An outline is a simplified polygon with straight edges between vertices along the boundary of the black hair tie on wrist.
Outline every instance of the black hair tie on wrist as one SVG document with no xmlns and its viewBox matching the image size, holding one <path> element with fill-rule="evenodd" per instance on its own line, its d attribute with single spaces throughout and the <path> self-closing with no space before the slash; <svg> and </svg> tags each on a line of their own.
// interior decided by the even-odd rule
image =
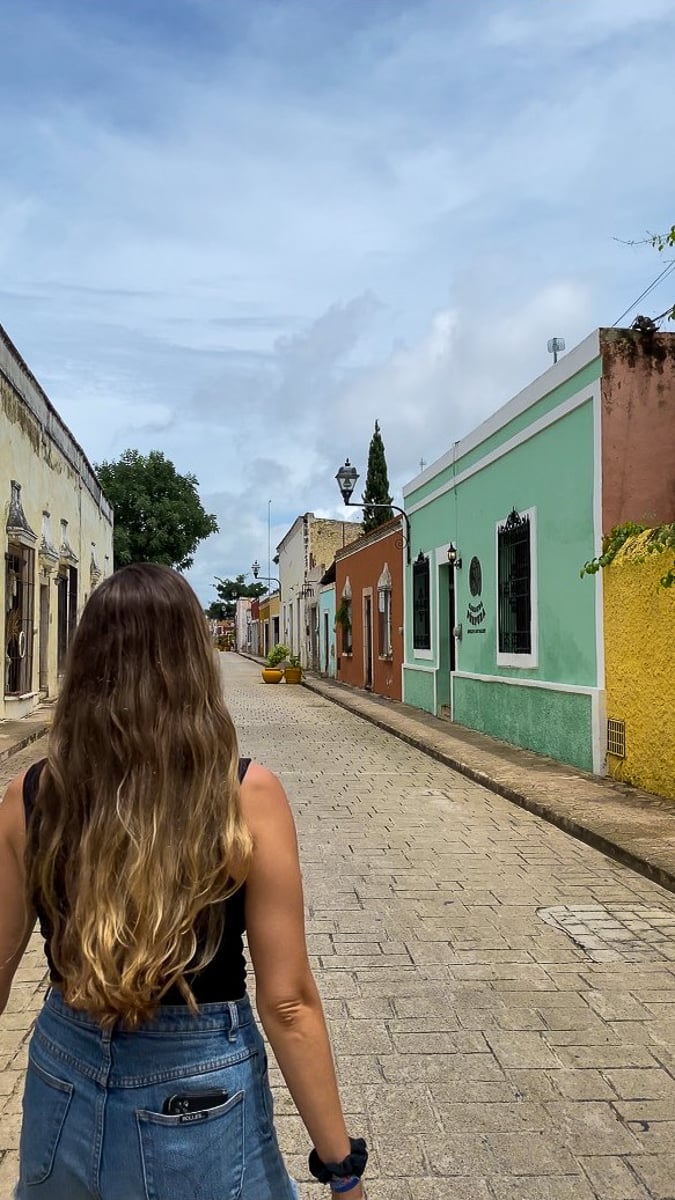
<svg viewBox="0 0 675 1200">
<path fill-rule="evenodd" d="M 339 1163 L 324 1163 L 314 1148 L 309 1156 L 309 1170 L 312 1176 L 321 1183 L 329 1183 L 334 1179 L 341 1179 L 353 1176 L 361 1178 L 365 1170 L 368 1159 L 368 1152 L 366 1143 L 363 1138 L 350 1138 L 350 1154 Z"/>
</svg>

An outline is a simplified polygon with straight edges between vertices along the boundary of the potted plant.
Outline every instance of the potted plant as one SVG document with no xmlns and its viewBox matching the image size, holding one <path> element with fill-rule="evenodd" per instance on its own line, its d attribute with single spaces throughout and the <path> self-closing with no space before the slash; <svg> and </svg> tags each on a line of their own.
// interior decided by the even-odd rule
<svg viewBox="0 0 675 1200">
<path fill-rule="evenodd" d="M 262 678 L 265 683 L 280 683 L 284 675 L 283 664 L 285 664 L 291 653 L 290 648 L 283 644 L 279 643 L 273 647 L 266 659 L 266 664 L 262 671 Z"/>
<path fill-rule="evenodd" d="M 285 680 L 287 684 L 300 684 L 302 679 L 302 670 L 300 656 L 293 654 L 289 654 L 288 658 L 288 662 L 285 668 Z"/>
</svg>

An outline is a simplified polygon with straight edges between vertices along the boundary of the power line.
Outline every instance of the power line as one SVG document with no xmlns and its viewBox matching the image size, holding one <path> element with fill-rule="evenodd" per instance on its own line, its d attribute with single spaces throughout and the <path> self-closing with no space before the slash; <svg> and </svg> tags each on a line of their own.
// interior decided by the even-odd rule
<svg viewBox="0 0 675 1200">
<path fill-rule="evenodd" d="M 671 260 L 653 281 L 621 315 L 614 323 L 612 328 L 616 328 L 623 319 L 633 309 L 675 268 L 675 260 Z"/>
</svg>

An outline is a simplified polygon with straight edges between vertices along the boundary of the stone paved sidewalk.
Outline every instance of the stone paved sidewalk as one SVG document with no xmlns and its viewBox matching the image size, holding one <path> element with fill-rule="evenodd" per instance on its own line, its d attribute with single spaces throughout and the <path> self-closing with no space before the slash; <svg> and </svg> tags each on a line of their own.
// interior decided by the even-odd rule
<svg viewBox="0 0 675 1200">
<path fill-rule="evenodd" d="M 371 1200 L 673 1200 L 675 1192 L 675 896 L 421 751 L 305 688 L 263 686 L 256 666 L 230 654 L 221 659 L 227 697 L 240 732 L 241 748 L 281 774 L 296 814 L 305 882 L 309 948 L 330 1024 L 342 1092 L 352 1131 L 365 1130 L 372 1146 Z M 30 1025 L 42 994 L 43 962 L 35 942 L 21 968 L 8 1012 L 0 1019 L 0 1197 L 8 1200 L 16 1163 L 21 1083 Z M 280 1138 L 307 1200 L 323 1193 L 306 1181 L 307 1136 L 275 1069 L 274 1078 Z M 38 745 L 11 762 L 12 772 L 43 751 Z"/>
<path fill-rule="evenodd" d="M 306 687 L 391 733 L 470 778 L 545 819 L 675 891 L 675 803 L 608 778 L 600 779 L 488 736 L 436 718 L 409 706 L 390 701 L 308 673 L 303 680 Z"/>
</svg>

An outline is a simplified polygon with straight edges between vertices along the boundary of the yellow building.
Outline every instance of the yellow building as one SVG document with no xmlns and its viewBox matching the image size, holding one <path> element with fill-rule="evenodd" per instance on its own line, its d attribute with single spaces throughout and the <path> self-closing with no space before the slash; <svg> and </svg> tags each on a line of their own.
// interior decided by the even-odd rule
<svg viewBox="0 0 675 1200">
<path fill-rule="evenodd" d="M 649 534 L 645 533 L 627 543 L 603 573 L 606 694 L 608 725 L 608 771 L 611 776 L 675 800 L 675 587 L 668 589 L 659 586 L 659 581 L 672 563 L 672 554 L 645 554 Z"/>
<path fill-rule="evenodd" d="M 259 627 L 260 631 L 259 644 L 259 654 L 266 658 L 270 651 L 280 640 L 280 597 L 278 592 L 259 600 Z"/>
<path fill-rule="evenodd" d="M 55 696 L 67 649 L 83 604 L 100 579 L 112 571 L 113 514 L 89 461 L 0 325 L 0 493 L 4 506 L 5 571 L 0 573 L 0 604 L 4 613 L 5 681 L 0 701 L 0 720 L 24 716 L 44 697 Z"/>
</svg>

